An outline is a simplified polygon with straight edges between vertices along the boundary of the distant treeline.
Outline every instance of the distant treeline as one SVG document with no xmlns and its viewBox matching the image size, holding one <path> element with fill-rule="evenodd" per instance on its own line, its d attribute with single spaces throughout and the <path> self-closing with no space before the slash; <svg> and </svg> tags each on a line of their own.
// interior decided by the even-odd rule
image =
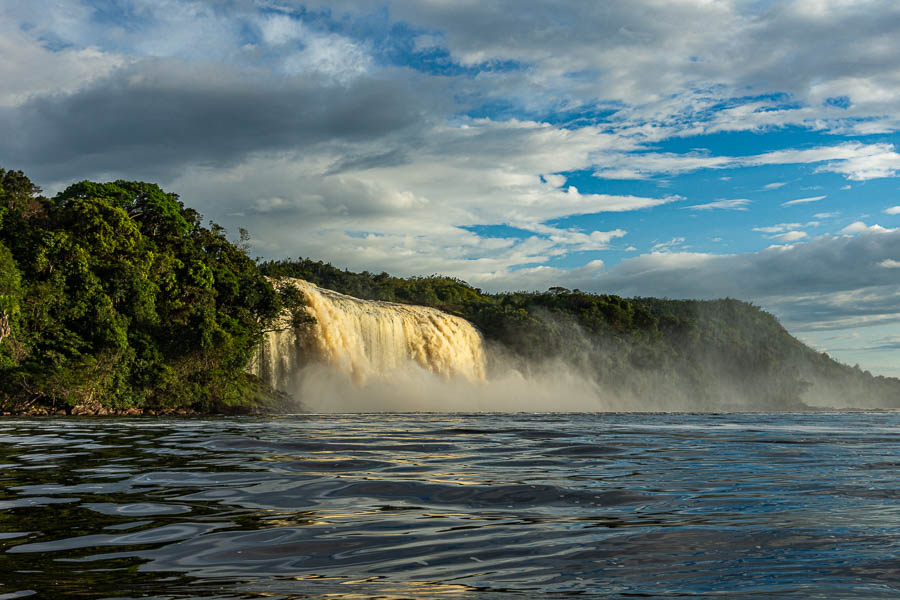
<svg viewBox="0 0 900 600">
<path fill-rule="evenodd" d="M 487 294 L 458 279 L 440 276 L 397 278 L 386 273 L 350 272 L 321 261 L 302 259 L 259 262 L 260 271 L 271 277 L 296 277 L 359 298 L 432 306 L 471 320 L 489 341 L 526 370 L 543 361 L 560 360 L 579 369 L 614 393 L 659 409 L 693 406 L 705 410 L 737 409 L 788 410 L 806 408 L 803 399 L 817 397 L 820 403 L 842 406 L 877 407 L 900 407 L 900 379 L 877 376 L 842 364 L 810 348 L 789 334 L 772 315 L 746 302 L 733 299 L 705 301 L 622 297 L 554 287 L 545 292 L 514 292 Z"/>
</svg>

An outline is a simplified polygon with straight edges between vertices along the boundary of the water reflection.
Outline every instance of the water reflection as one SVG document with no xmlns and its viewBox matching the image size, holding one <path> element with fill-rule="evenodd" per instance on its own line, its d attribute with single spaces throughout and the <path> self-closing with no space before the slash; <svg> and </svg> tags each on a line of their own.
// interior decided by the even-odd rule
<svg viewBox="0 0 900 600">
<path fill-rule="evenodd" d="M 791 595 L 799 597 L 896 597 L 900 592 L 900 535 L 896 466 L 900 463 L 900 416 L 896 412 L 798 415 L 365 415 L 203 420 L 5 420 L 0 423 L 0 599 L 19 597 L 302 598 L 427 598 L 578 593 L 603 597 L 670 594 Z"/>
</svg>

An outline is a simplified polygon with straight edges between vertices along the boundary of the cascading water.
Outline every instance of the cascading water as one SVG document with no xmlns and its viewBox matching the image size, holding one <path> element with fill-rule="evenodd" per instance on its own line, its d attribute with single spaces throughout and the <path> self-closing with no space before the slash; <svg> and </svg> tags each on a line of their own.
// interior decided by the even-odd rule
<svg viewBox="0 0 900 600">
<path fill-rule="evenodd" d="M 466 320 L 432 308 L 386 302 L 362 300 L 322 288 L 300 279 L 282 279 L 275 285 L 294 285 L 305 295 L 307 313 L 315 319 L 315 323 L 299 328 L 288 327 L 267 334 L 252 370 L 262 379 L 277 389 L 289 392 L 295 387 L 298 374 L 312 359 L 329 364 L 348 374 L 359 384 L 376 377 L 390 377 L 391 373 L 416 365 L 447 380 L 461 377 L 471 381 L 483 380 L 485 376 L 485 356 L 481 334 Z"/>
</svg>

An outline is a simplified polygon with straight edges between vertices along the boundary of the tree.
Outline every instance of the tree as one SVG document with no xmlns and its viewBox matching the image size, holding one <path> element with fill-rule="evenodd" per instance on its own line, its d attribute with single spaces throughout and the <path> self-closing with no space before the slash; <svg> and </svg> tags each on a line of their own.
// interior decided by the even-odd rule
<svg viewBox="0 0 900 600">
<path fill-rule="evenodd" d="M 245 370 L 262 336 L 279 314 L 282 305 L 278 295 L 242 249 L 227 241 L 224 230 L 213 222 L 204 228 L 199 214 L 156 185 L 142 182 L 77 182 L 50 200 L 37 195 L 38 190 L 20 173 L 0 170 L 0 192 L 0 245 L 0 310 L 3 316 L 2 339 L 9 336 L 17 317 L 22 335 L 17 336 L 18 357 L 0 362 L 0 401 L 22 405 L 37 403 L 55 407 L 94 403 L 111 408 L 159 409 L 189 407 L 207 410 L 248 403 L 269 393 Z"/>
<path fill-rule="evenodd" d="M 21 276 L 11 253 L 4 244 L 0 243 L 0 345 L 3 340 L 11 335 L 13 324 L 18 315 L 22 298 Z"/>
</svg>

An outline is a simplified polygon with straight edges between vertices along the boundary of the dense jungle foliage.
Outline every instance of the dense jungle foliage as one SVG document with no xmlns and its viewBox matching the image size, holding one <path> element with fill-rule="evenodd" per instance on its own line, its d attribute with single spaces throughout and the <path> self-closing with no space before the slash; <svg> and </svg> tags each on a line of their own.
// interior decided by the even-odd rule
<svg viewBox="0 0 900 600">
<path fill-rule="evenodd" d="M 227 240 L 223 229 L 214 224 L 202 226 L 201 216 L 155 185 L 140 182 L 76 183 L 51 199 L 44 197 L 22 172 L 0 170 L 0 409 L 17 412 L 33 407 L 69 412 L 75 407 L 102 407 L 106 410 L 172 410 L 223 411 L 259 403 L 267 397 L 266 390 L 245 369 L 265 329 L 271 326 L 283 308 L 282 300 L 242 249 Z"/>
<path fill-rule="evenodd" d="M 877 376 L 836 362 L 827 355 L 813 351 L 788 333 L 773 316 L 746 302 L 730 299 L 707 301 L 620 297 L 555 287 L 545 292 L 520 292 L 487 294 L 457 279 L 439 276 L 400 278 L 386 274 L 354 273 L 317 260 L 302 259 L 260 262 L 260 270 L 271 277 L 296 277 L 359 298 L 433 306 L 473 321 L 485 338 L 523 371 L 550 361 L 560 361 L 591 377 L 611 393 L 630 400 L 622 406 L 634 406 L 631 400 L 645 403 L 644 407 L 662 410 L 688 405 L 708 410 L 736 409 L 788 410 L 805 408 L 804 397 L 829 406 L 900 407 L 900 379 Z"/>
</svg>

